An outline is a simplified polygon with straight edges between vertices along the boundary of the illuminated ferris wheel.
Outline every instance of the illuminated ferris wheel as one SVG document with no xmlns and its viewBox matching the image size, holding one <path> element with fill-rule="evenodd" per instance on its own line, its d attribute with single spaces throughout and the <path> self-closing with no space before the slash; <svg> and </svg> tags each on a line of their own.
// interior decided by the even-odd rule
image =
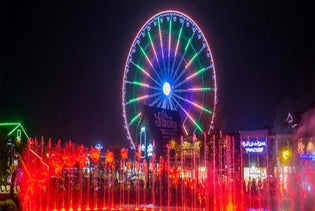
<svg viewBox="0 0 315 211">
<path fill-rule="evenodd" d="M 127 133 L 127 137 L 130 141 L 131 145 L 135 148 L 135 141 L 137 126 L 143 115 L 143 107 L 147 106 L 170 110 L 178 112 L 182 123 L 182 131 L 187 135 L 210 132 L 213 127 L 215 106 L 217 101 L 216 92 L 217 92 L 215 68 L 210 48 L 204 35 L 197 24 L 188 16 L 178 11 L 168 10 L 157 14 L 150 18 L 141 28 L 137 34 L 132 44 L 126 61 L 123 79 L 122 90 L 122 101 L 124 122 Z"/>
</svg>

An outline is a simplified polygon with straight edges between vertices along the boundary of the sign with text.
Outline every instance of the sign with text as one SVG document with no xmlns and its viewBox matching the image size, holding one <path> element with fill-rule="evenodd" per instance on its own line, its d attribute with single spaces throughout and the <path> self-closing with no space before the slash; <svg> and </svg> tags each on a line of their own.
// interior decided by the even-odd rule
<svg viewBox="0 0 315 211">
<path fill-rule="evenodd" d="M 180 127 L 181 129 L 181 123 L 179 115 L 177 111 L 168 110 L 159 108 L 146 106 L 145 109 L 145 115 L 147 120 L 147 124 L 150 128 L 152 139 L 154 139 L 156 143 L 156 147 L 160 147 L 161 149 L 165 148 L 167 143 L 169 143 L 170 140 L 174 138 L 180 137 L 182 133 Z"/>
<path fill-rule="evenodd" d="M 241 143 L 246 153 L 262 153 L 266 151 L 267 143 L 265 138 L 249 138 L 246 140 L 243 139 L 243 141 Z"/>
</svg>

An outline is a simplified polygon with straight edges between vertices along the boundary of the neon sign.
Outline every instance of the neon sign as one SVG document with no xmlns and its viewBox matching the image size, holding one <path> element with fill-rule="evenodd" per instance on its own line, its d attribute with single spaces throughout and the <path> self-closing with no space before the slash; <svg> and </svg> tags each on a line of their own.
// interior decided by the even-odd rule
<svg viewBox="0 0 315 211">
<path fill-rule="evenodd" d="M 315 154 L 314 153 L 312 154 L 300 154 L 300 158 L 302 159 L 315 161 Z"/>
<path fill-rule="evenodd" d="M 265 149 L 267 145 L 266 146 L 266 141 L 260 141 L 256 140 L 258 141 L 243 141 L 242 144 L 243 148 L 244 148 L 246 153 L 260 153 L 264 152 Z"/>
</svg>

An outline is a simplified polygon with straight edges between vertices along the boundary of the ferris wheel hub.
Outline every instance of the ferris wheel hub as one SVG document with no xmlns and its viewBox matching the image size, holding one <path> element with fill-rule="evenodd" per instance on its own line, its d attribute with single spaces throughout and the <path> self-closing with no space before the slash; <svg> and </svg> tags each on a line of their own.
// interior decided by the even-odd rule
<svg viewBox="0 0 315 211">
<path fill-rule="evenodd" d="M 165 96 L 168 96 L 170 94 L 171 90 L 170 84 L 167 82 L 166 81 L 163 85 L 163 92 Z"/>
</svg>

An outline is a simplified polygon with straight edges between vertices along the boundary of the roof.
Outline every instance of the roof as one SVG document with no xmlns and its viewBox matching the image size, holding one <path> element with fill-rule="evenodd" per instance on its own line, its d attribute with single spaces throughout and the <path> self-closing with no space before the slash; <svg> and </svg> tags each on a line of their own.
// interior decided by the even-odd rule
<svg viewBox="0 0 315 211">
<path fill-rule="evenodd" d="M 0 130 L 3 130 L 6 134 L 7 132 L 7 137 L 11 136 L 13 133 L 19 129 L 21 129 L 21 133 L 23 133 L 26 138 L 30 138 L 29 137 L 25 130 L 21 124 L 22 123 L 0 123 Z"/>
</svg>

